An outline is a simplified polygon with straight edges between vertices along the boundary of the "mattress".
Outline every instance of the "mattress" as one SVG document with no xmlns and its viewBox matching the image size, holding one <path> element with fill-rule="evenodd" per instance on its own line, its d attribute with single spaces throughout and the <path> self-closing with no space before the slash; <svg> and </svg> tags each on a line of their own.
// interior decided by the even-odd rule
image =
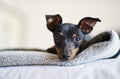
<svg viewBox="0 0 120 79">
<path fill-rule="evenodd" d="M 0 79 L 120 79 L 120 56 L 117 57 L 117 58 L 102 60 L 90 63 L 74 66 L 18 66 L 4 67 L 0 67 Z"/>
</svg>

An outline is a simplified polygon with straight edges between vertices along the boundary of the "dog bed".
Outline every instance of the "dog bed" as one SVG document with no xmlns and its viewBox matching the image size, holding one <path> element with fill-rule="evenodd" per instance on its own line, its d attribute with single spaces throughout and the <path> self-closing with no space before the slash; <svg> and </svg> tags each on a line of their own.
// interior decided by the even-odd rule
<svg viewBox="0 0 120 79">
<path fill-rule="evenodd" d="M 19 66 L 36 65 L 46 65 L 63 66 L 71 66 L 83 64 L 88 63 L 95 61 L 101 60 L 109 58 L 111 58 L 116 55 L 120 48 L 120 41 L 118 35 L 115 31 L 106 31 L 104 32 L 99 34 L 92 39 L 84 46 L 84 50 L 80 51 L 82 52 L 78 54 L 73 60 L 67 61 L 62 61 L 58 59 L 57 55 L 48 53 L 47 52 L 31 51 L 23 51 L 25 50 L 21 51 L 0 51 L 0 66 Z"/>
</svg>

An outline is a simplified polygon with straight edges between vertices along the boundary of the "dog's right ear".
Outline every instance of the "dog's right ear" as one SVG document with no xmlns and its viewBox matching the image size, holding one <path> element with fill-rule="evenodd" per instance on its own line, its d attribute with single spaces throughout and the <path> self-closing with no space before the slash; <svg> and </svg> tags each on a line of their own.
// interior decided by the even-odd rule
<svg viewBox="0 0 120 79">
<path fill-rule="evenodd" d="M 93 28 L 97 22 L 101 22 L 102 21 L 98 18 L 86 17 L 81 20 L 80 21 L 78 24 L 78 25 L 84 34 L 86 34 L 90 33 L 93 29 Z"/>
<path fill-rule="evenodd" d="M 54 15 L 46 15 L 47 27 L 50 31 L 54 31 L 56 27 L 59 23 L 62 23 L 62 17 L 58 14 Z"/>
</svg>

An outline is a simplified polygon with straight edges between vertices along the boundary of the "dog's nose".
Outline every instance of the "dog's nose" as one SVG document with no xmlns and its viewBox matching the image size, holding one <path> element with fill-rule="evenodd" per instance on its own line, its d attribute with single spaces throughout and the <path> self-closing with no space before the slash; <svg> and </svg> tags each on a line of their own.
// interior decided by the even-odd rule
<svg viewBox="0 0 120 79">
<path fill-rule="evenodd" d="M 63 54 L 62 57 L 66 60 L 68 60 L 70 56 L 71 55 Z"/>
</svg>

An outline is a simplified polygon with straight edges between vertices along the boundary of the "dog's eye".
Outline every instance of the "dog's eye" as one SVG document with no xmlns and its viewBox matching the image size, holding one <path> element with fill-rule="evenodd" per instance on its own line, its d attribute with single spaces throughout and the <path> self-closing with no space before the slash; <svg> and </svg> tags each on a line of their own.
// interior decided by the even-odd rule
<svg viewBox="0 0 120 79">
<path fill-rule="evenodd" d="M 55 36 L 55 41 L 61 41 L 62 37 L 61 39 L 61 36 Z"/>
<path fill-rule="evenodd" d="M 78 36 L 77 35 L 74 39 L 74 41 L 80 41 L 82 39 Z"/>
</svg>

